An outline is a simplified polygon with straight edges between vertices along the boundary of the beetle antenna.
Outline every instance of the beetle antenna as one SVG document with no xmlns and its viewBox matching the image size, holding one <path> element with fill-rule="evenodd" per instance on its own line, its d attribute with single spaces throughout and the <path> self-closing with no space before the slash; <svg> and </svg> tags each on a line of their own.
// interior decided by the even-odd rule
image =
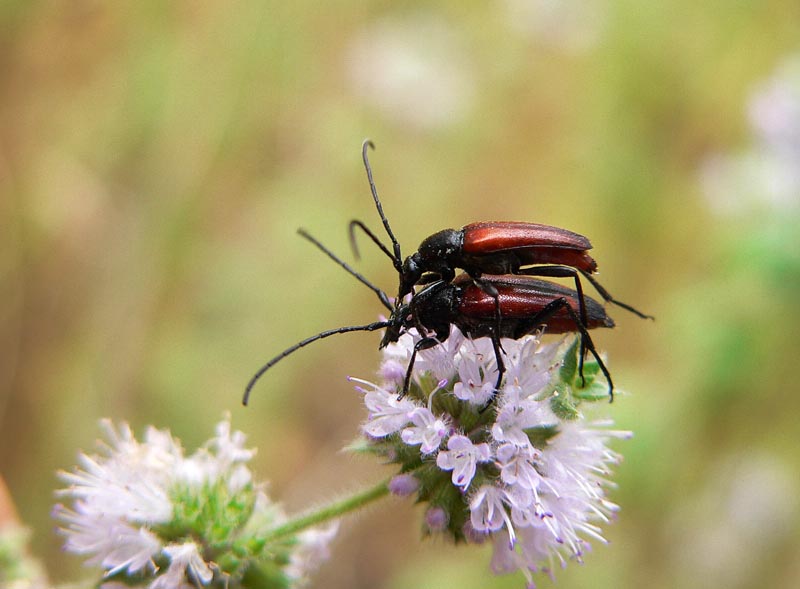
<svg viewBox="0 0 800 589">
<path fill-rule="evenodd" d="M 399 243 L 395 237 L 390 227 L 388 220 L 383 211 L 381 202 L 378 196 L 377 191 L 367 153 L 369 147 L 375 150 L 375 145 L 370 139 L 366 139 L 362 146 L 362 157 L 365 167 L 372 195 L 381 219 L 393 246 L 394 255 L 393 258 L 397 271 L 401 271 L 402 257 Z"/>
<path fill-rule="evenodd" d="M 380 321 L 369 324 L 357 326 L 347 326 L 322 332 L 301 341 L 288 348 L 270 360 L 259 369 L 250 380 L 246 387 L 242 402 L 245 407 L 248 403 L 250 394 L 255 384 L 265 372 L 284 358 L 296 351 L 318 340 L 323 339 L 336 334 L 360 331 L 372 331 L 390 326 L 392 321 Z"/>
<path fill-rule="evenodd" d="M 313 244 L 335 262 L 350 274 L 373 291 L 378 297 L 381 303 L 391 312 L 395 309 L 394 308 L 385 292 L 373 284 L 365 277 L 350 266 L 315 238 L 308 233 L 305 229 L 299 228 L 298 233 Z"/>
<path fill-rule="evenodd" d="M 357 246 L 355 231 L 356 228 L 360 228 L 392 261 L 396 268 L 397 266 L 397 261 L 389 250 L 363 222 L 359 220 L 351 220 L 349 224 L 349 233 L 350 243 L 356 260 L 360 259 L 360 255 Z"/>
</svg>

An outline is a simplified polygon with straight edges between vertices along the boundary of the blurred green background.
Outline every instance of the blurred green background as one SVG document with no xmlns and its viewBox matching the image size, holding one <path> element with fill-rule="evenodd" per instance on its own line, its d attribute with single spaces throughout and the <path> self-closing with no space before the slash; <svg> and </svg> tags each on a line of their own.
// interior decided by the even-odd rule
<svg viewBox="0 0 800 589">
<path fill-rule="evenodd" d="M 360 158 L 363 137 L 375 140 L 372 163 L 386 211 L 407 255 L 431 232 L 477 220 L 515 219 L 562 226 L 592 237 L 604 285 L 619 298 L 658 317 L 654 324 L 611 308 L 619 328 L 597 335 L 622 394 L 605 411 L 636 438 L 615 445 L 625 456 L 612 497 L 623 509 L 606 533 L 611 542 L 557 574 L 559 587 L 800 587 L 800 396 L 795 377 L 800 345 L 800 5 L 797 1 L 498 0 L 493 2 L 63 2 L 11 1 L 0 3 L 0 467 L 23 520 L 33 529 L 32 548 L 58 583 L 86 577 L 78 558 L 63 554 L 49 514 L 58 470 L 73 466 L 78 449 L 93 450 L 99 417 L 170 428 L 190 449 L 210 436 L 224 410 L 260 451 L 253 467 L 291 511 L 386 477 L 383 467 L 338 451 L 354 437 L 365 412 L 346 375 L 373 376 L 378 358 L 376 335 L 350 334 L 309 347 L 275 368 L 256 388 L 249 409 L 239 405 L 243 386 L 261 363 L 290 344 L 323 329 L 374 320 L 381 310 L 373 295 L 296 235 L 301 225 L 350 261 L 345 224 L 356 217 L 379 229 Z M 402 501 L 391 499 L 348 521 L 313 586 L 335 588 L 522 587 L 523 576 L 493 577 L 488 569 L 490 549 L 419 540 L 420 513 Z M 366 245 L 359 269 L 392 293 L 398 281 L 388 261 Z"/>
</svg>

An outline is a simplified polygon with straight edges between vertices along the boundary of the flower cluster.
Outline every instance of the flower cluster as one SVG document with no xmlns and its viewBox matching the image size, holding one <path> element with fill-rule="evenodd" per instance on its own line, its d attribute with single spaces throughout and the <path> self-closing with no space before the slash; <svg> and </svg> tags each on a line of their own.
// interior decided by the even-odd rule
<svg viewBox="0 0 800 589">
<path fill-rule="evenodd" d="M 67 551 L 87 556 L 87 564 L 102 567 L 107 585 L 147 585 L 150 589 L 253 586 L 294 587 L 327 556 L 327 545 L 337 530 L 335 524 L 325 530 L 307 530 L 298 534 L 276 534 L 287 518 L 255 483 L 247 465 L 255 451 L 244 447 L 244 434 L 231 430 L 228 418 L 217 424 L 215 437 L 191 456 L 186 456 L 178 441 L 166 431 L 148 428 L 142 442 L 137 441 L 127 424 L 116 426 L 106 419 L 101 424 L 107 439 L 98 455 L 79 454 L 80 467 L 59 475 L 68 486 L 57 493 L 72 505 L 57 505 L 54 514 L 61 522 Z M 269 585 L 260 581 L 269 577 Z"/>
<path fill-rule="evenodd" d="M 607 523 L 618 507 L 605 498 L 609 470 L 621 457 L 606 446 L 609 439 L 630 437 L 630 433 L 608 429 L 610 422 L 586 422 L 580 409 L 583 402 L 607 399 L 606 383 L 595 364 L 588 361 L 579 375 L 577 339 L 543 346 L 536 336 L 502 341 L 507 372 L 499 391 L 493 391 L 499 373 L 490 339 L 470 340 L 454 328 L 446 342 L 418 354 L 410 394 L 398 399 L 412 349 L 419 336 L 412 330 L 386 349 L 381 369 L 382 385 L 355 378 L 370 414 L 362 428 L 369 442 L 362 448 L 400 465 L 400 472 L 389 486 L 398 495 L 414 495 L 427 505 L 426 533 L 443 532 L 458 541 L 481 542 L 491 538 L 494 545 L 493 570 L 499 574 L 521 569 L 532 587 L 532 572 L 552 570 L 555 562 L 564 567 L 569 557 L 580 561 L 590 539 L 605 542 L 598 524 Z"/>
</svg>

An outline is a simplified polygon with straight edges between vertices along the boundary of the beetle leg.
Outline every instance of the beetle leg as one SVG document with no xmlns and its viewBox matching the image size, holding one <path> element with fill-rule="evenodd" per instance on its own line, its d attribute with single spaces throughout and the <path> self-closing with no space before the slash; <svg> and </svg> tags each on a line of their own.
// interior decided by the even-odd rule
<svg viewBox="0 0 800 589">
<path fill-rule="evenodd" d="M 504 351 L 497 332 L 492 334 L 491 339 L 496 357 L 496 362 L 498 370 L 498 377 L 493 391 L 489 399 L 483 407 L 479 410 L 480 414 L 487 410 L 493 404 L 500 387 L 506 370 L 502 355 Z"/>
<path fill-rule="evenodd" d="M 584 327 L 588 324 L 587 314 L 584 295 L 579 275 L 576 269 L 567 266 L 557 265 L 550 265 L 548 266 L 536 266 L 519 270 L 519 274 L 523 275 L 562 278 L 573 278 L 575 283 L 575 288 L 578 296 L 580 319 Z M 587 349 L 583 336 L 580 343 L 579 364 L 579 374 L 581 378 L 583 387 L 585 385 L 585 379 L 583 371 L 584 359 Z"/>
<path fill-rule="evenodd" d="M 581 274 L 591 283 L 604 300 L 625 309 L 641 318 L 646 319 L 655 320 L 654 316 L 646 314 L 623 302 L 616 300 L 612 296 L 598 281 L 585 271 L 580 270 Z"/>
<path fill-rule="evenodd" d="M 582 309 L 581 315 L 585 324 L 585 314 L 582 290 L 578 272 L 587 280 L 588 280 L 606 302 L 616 305 L 644 319 L 654 320 L 653 316 L 646 314 L 623 302 L 617 300 L 589 273 L 583 270 L 561 265 L 552 265 L 548 266 L 537 266 L 521 269 L 517 273 L 521 275 L 551 277 L 574 278 L 577 290 L 580 295 L 580 301 Z"/>
<path fill-rule="evenodd" d="M 478 275 L 471 275 L 470 276 L 475 284 L 484 292 L 493 298 L 495 310 L 495 334 L 498 334 L 496 341 L 493 340 L 494 347 L 505 352 L 499 339 L 499 334 L 503 332 L 501 329 L 502 317 L 498 291 L 494 285 L 489 282 L 484 280 Z"/>
<path fill-rule="evenodd" d="M 582 321 L 569 304 L 568 299 L 561 297 L 550 302 L 546 306 L 527 321 L 519 333 L 515 334 L 517 338 L 532 331 L 536 328 L 546 324 L 548 319 L 553 316 L 562 308 L 566 310 L 581 335 L 582 343 L 595 358 L 601 371 L 604 375 L 608 383 L 610 402 L 613 402 L 613 390 L 614 388 L 610 373 L 596 349 L 589 333 Z M 582 367 L 582 357 L 580 363 Z"/>
<path fill-rule="evenodd" d="M 567 278 L 573 278 L 575 283 L 575 289 L 578 293 L 580 316 L 584 325 L 587 325 L 587 315 L 583 290 L 579 275 L 577 270 L 568 266 L 556 265 L 551 265 L 547 266 L 537 266 L 521 269 L 517 272 L 521 275 L 546 277 Z"/>
<path fill-rule="evenodd" d="M 433 337 L 424 337 L 415 344 L 407 369 L 402 390 L 397 399 L 400 400 L 406 396 L 410 387 L 410 382 L 415 361 L 418 351 L 432 348 L 439 344 L 439 340 Z"/>
</svg>

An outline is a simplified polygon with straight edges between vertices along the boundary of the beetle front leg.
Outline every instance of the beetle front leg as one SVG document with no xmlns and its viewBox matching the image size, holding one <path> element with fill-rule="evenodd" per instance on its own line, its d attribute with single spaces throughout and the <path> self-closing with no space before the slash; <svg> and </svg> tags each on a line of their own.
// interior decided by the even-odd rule
<svg viewBox="0 0 800 589">
<path fill-rule="evenodd" d="M 429 349 L 437 345 L 441 342 L 433 337 L 426 337 L 415 343 L 407 369 L 402 390 L 397 399 L 400 400 L 406 396 L 410 387 L 410 382 L 417 353 L 421 350 Z"/>
</svg>

